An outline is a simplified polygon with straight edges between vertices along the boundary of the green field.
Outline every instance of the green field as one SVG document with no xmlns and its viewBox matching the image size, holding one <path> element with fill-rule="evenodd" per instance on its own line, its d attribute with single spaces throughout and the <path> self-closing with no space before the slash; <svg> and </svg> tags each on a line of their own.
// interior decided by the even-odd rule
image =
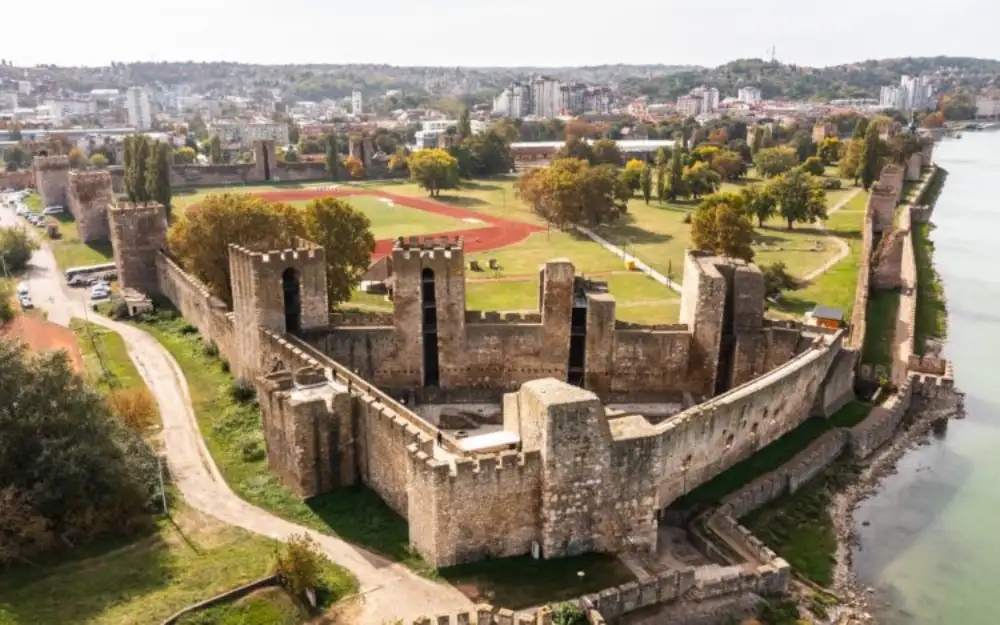
<svg viewBox="0 0 1000 625">
<path fill-rule="evenodd" d="M 396 204 L 390 205 L 377 196 L 352 196 L 343 198 L 368 217 L 371 222 L 373 235 L 376 240 L 391 239 L 401 236 L 413 236 L 479 228 L 490 225 L 484 222 L 468 221 L 454 218 Z M 291 202 L 291 205 L 304 207 L 309 201 L 304 200 Z"/>
<path fill-rule="evenodd" d="M 67 210 L 60 214 L 51 216 L 59 223 L 60 238 L 55 240 L 47 240 L 59 267 L 63 269 L 82 266 L 108 263 L 113 261 L 112 247 L 109 242 L 84 243 L 80 240 L 75 222 L 71 213 Z M 37 193 L 32 193 L 24 201 L 27 206 L 37 212 L 42 211 L 41 200 Z M 44 230 L 35 227 L 23 220 L 18 220 L 24 227 L 38 233 L 40 237 L 45 237 Z"/>
</svg>

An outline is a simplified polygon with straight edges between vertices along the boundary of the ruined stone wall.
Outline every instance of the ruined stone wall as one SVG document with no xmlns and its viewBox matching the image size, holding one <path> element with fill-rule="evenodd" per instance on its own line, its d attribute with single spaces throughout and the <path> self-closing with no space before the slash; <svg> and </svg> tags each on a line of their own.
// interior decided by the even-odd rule
<svg viewBox="0 0 1000 625">
<path fill-rule="evenodd" d="M 235 357 L 233 316 L 224 302 L 212 294 L 204 284 L 186 272 L 164 252 L 158 251 L 155 255 L 154 265 L 157 276 L 158 292 L 167 297 L 188 322 L 197 327 L 202 337 L 207 341 L 214 341 L 219 348 L 221 356 L 232 362 Z"/>
<path fill-rule="evenodd" d="M 207 186 L 238 183 L 245 184 L 263 181 L 257 178 L 254 164 L 249 164 L 215 165 L 173 165 L 170 169 L 170 181 L 172 187 Z"/>
<path fill-rule="evenodd" d="M 848 403 L 856 398 L 854 390 L 855 373 L 860 354 L 858 350 L 851 348 L 845 348 L 838 353 L 829 371 L 821 393 L 817 398 L 817 402 L 813 410 L 813 414 L 823 417 L 830 417 Z"/>
<path fill-rule="evenodd" d="M 852 349 L 859 350 L 863 347 L 866 330 L 866 322 L 867 304 L 869 296 L 871 267 L 871 260 L 873 252 L 874 230 L 874 218 L 870 202 L 867 206 L 861 232 L 862 236 L 861 252 L 858 269 L 856 291 L 852 311 L 850 333 L 845 345 Z"/>
<path fill-rule="evenodd" d="M 881 405 L 873 407 L 868 417 L 862 422 L 851 428 L 850 435 L 851 452 L 860 458 L 867 458 L 876 450 L 892 438 L 910 405 L 912 396 L 912 386 L 910 380 L 906 380 L 896 393 L 891 394 Z"/>
<path fill-rule="evenodd" d="M 70 164 L 67 156 L 58 155 L 54 156 L 38 156 L 34 157 L 33 165 L 35 178 L 35 185 L 41 197 L 43 206 L 66 206 L 68 198 Z"/>
<path fill-rule="evenodd" d="M 885 184 L 881 180 L 872 187 L 868 205 L 868 212 L 872 215 L 872 219 L 874 232 L 885 232 L 891 230 L 898 201 L 898 193 L 891 187 Z"/>
<path fill-rule="evenodd" d="M 796 354 L 801 336 L 801 330 L 797 328 L 769 327 L 753 330 L 746 330 L 737 334 L 730 374 L 730 388 L 734 388 L 762 375 L 788 361 Z"/>
<path fill-rule="evenodd" d="M 114 201 L 110 175 L 107 171 L 89 172 L 80 172 L 72 171 L 69 177 L 68 208 L 76 222 L 79 238 L 86 243 L 97 241 L 109 241 L 110 231 L 107 213 L 109 205 Z"/>
<path fill-rule="evenodd" d="M 530 553 L 532 543 L 541 539 L 542 464 L 540 451 L 524 453 L 509 452 L 472 459 L 458 459 L 453 472 L 446 462 L 432 459 L 427 453 L 411 452 L 408 457 L 411 463 L 408 511 L 411 543 L 418 551 L 437 566 L 448 566 L 497 557 L 508 557 Z"/>
<path fill-rule="evenodd" d="M 901 268 L 904 244 L 904 240 L 910 236 L 909 229 L 904 230 L 902 220 L 899 226 L 883 236 L 873 255 L 873 263 L 874 267 L 871 278 L 871 288 L 880 289 L 892 289 L 901 287 Z"/>
<path fill-rule="evenodd" d="M 911 155 L 906 161 L 904 181 L 912 182 L 920 180 L 921 176 L 921 171 L 924 164 L 923 161 L 923 155 L 920 151 Z"/>
<path fill-rule="evenodd" d="M 143 206 L 124 204 L 109 208 L 108 219 L 114 258 L 117 267 L 119 284 L 122 289 L 131 288 L 144 293 L 160 293 L 160 283 L 157 266 L 157 256 L 165 246 L 167 226 L 164 207 L 154 202 Z"/>
<path fill-rule="evenodd" d="M 910 355 L 913 353 L 917 302 L 917 284 L 916 265 L 911 228 L 909 207 L 906 207 L 900 218 L 900 230 L 907 233 L 903 240 L 899 277 L 900 289 L 900 297 L 893 343 L 892 382 L 897 387 L 901 386 L 907 376 Z"/>
<path fill-rule="evenodd" d="M 901 201 L 905 175 L 905 167 L 894 163 L 890 163 L 885 165 L 880 173 L 879 182 L 882 186 L 887 187 L 893 194 L 893 205 L 897 204 Z"/>
<path fill-rule="evenodd" d="M 727 292 L 725 279 L 716 267 L 696 262 L 698 258 L 708 255 L 704 253 L 688 251 L 685 260 L 680 318 L 680 322 L 688 325 L 692 333 L 690 366 L 692 379 L 698 380 L 698 395 L 709 396 L 714 393 L 723 325 L 723 317 Z"/>
<path fill-rule="evenodd" d="M 325 162 L 304 162 L 300 163 L 279 163 L 274 166 L 272 170 L 272 179 L 284 181 L 320 180 L 329 179 L 329 175 L 326 171 L 326 167 Z"/>
<path fill-rule="evenodd" d="M 31 188 L 35 186 L 35 173 L 32 171 L 27 171 L 7 172 L 0 172 L 0 189 L 10 189 L 21 190 L 27 188 Z"/>
<path fill-rule="evenodd" d="M 659 503 L 664 506 L 795 428 L 810 416 L 814 402 L 824 383 L 828 383 L 827 375 L 840 348 L 843 332 L 819 338 L 814 345 L 785 364 L 759 378 L 672 417 L 655 427 L 660 432 L 663 482 L 659 485 Z"/>
</svg>

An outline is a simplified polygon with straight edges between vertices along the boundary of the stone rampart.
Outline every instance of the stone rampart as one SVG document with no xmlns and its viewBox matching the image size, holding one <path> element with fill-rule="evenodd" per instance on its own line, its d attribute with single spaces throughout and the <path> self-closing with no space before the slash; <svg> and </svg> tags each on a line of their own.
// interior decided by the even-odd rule
<svg viewBox="0 0 1000 625">
<path fill-rule="evenodd" d="M 262 182 L 256 178 L 254 164 L 216 165 L 173 165 L 170 170 L 171 187 L 201 186 L 218 185 L 238 183 L 242 184 Z"/>
<path fill-rule="evenodd" d="M 503 323 L 512 324 L 542 324 L 542 316 L 538 313 L 515 313 L 513 312 L 503 313 L 496 311 L 484 311 L 466 310 L 465 315 L 465 322 L 468 324 L 499 324 Z"/>
<path fill-rule="evenodd" d="M 867 326 L 866 321 L 867 305 L 870 288 L 871 263 L 873 252 L 874 228 L 874 219 L 870 203 L 866 207 L 864 221 L 862 225 L 862 245 L 857 278 L 856 292 L 852 312 L 850 334 L 846 342 L 847 346 L 852 349 L 859 350 L 863 347 Z"/>
<path fill-rule="evenodd" d="M 892 205 L 894 206 L 901 201 L 904 183 L 905 173 L 905 168 L 898 164 L 894 163 L 890 163 L 885 165 L 880 173 L 879 180 L 880 185 L 888 188 L 893 195 Z"/>
<path fill-rule="evenodd" d="M 903 230 L 902 217 L 900 226 L 883 235 L 881 240 L 873 255 L 873 268 L 871 280 L 871 288 L 880 289 L 890 289 L 901 288 L 901 269 L 904 241 L 910 234 L 909 229 Z"/>
<path fill-rule="evenodd" d="M 391 327 L 393 324 L 393 317 L 391 312 L 382 312 L 359 310 L 339 310 L 331 313 L 329 318 L 331 327 Z"/>
<path fill-rule="evenodd" d="M 182 270 L 178 264 L 161 251 L 156 256 L 156 269 L 161 293 L 169 299 L 188 322 L 197 327 L 202 337 L 207 341 L 214 341 L 219 348 L 220 354 L 229 361 L 235 358 L 233 342 L 233 319 L 226 304 L 220 299 L 212 294 L 206 286 L 194 277 Z"/>
<path fill-rule="evenodd" d="M 59 155 L 52 156 L 35 156 L 33 162 L 35 181 L 43 206 L 66 206 L 69 181 L 70 164 L 67 156 Z"/>
<path fill-rule="evenodd" d="M 107 171 L 87 172 L 72 171 L 69 175 L 68 208 L 76 222 L 79 237 L 83 242 L 108 241 L 110 237 L 108 217 L 108 208 L 114 200 L 110 175 Z"/>
<path fill-rule="evenodd" d="M 35 173 L 29 170 L 24 171 L 10 172 L 0 172 L 0 190 L 7 189 L 21 190 L 27 188 L 33 188 L 35 185 Z"/>
<path fill-rule="evenodd" d="M 887 398 L 881 405 L 875 406 L 865 420 L 851 428 L 850 435 L 850 443 L 852 452 L 859 458 L 867 458 L 876 450 L 892 438 L 911 402 L 912 388 L 911 380 L 907 380 L 898 390 Z"/>
</svg>

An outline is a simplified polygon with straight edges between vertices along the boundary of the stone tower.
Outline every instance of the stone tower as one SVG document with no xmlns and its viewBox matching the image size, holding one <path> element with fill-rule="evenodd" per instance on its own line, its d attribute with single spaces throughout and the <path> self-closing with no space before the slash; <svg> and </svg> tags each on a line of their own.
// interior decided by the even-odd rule
<svg viewBox="0 0 1000 625">
<path fill-rule="evenodd" d="M 262 327 L 281 334 L 287 333 L 296 334 L 329 327 L 329 313 L 325 252 L 323 248 L 302 239 L 297 239 L 292 249 L 277 251 L 257 252 L 233 244 L 229 244 L 229 258 L 235 328 L 237 328 L 236 367 L 239 374 L 246 377 L 254 376 L 263 364 L 259 341 L 259 333 L 251 329 Z"/>
<path fill-rule="evenodd" d="M 397 239 L 392 254 L 393 298 L 397 353 L 401 362 L 420 363 L 407 372 L 402 372 L 393 385 L 406 386 L 462 386 L 460 372 L 447 368 L 444 363 L 464 363 L 465 335 L 465 272 L 463 243 L 461 238 L 426 238 L 410 237 Z"/>
<path fill-rule="evenodd" d="M 144 293 L 156 293 L 160 291 L 156 260 L 157 253 L 165 247 L 167 227 L 164 207 L 156 202 L 145 205 L 126 204 L 108 207 L 108 219 L 112 245 L 119 278 L 119 283 L 122 288 L 132 288 Z"/>
<path fill-rule="evenodd" d="M 553 372 L 553 376 L 560 380 L 567 380 L 570 363 L 571 336 L 573 329 L 574 308 L 579 308 L 577 321 L 586 329 L 586 304 L 582 302 L 575 302 L 575 270 L 571 260 L 564 258 L 548 260 L 541 269 L 539 278 L 540 290 L 540 305 L 543 327 L 541 339 L 543 343 L 542 355 L 544 367 Z M 582 376 L 585 362 L 579 352 L 585 352 L 586 346 L 581 344 L 574 360 L 574 366 Z M 578 318 L 582 312 L 583 318 Z"/>
<path fill-rule="evenodd" d="M 43 206 L 66 206 L 69 183 L 70 166 L 68 157 L 63 155 L 49 156 L 40 155 L 34 158 L 35 183 L 42 200 Z"/>
<path fill-rule="evenodd" d="M 277 164 L 275 142 L 272 140 L 256 140 L 253 142 L 254 162 L 254 174 L 255 180 L 262 181 L 269 181 L 275 178 L 275 173 Z"/>
<path fill-rule="evenodd" d="M 73 171 L 69 175 L 68 207 L 76 222 L 80 239 L 84 242 L 105 241 L 109 240 L 110 235 L 108 219 L 108 208 L 113 200 L 111 176 L 107 171 L 85 172 Z"/>
</svg>

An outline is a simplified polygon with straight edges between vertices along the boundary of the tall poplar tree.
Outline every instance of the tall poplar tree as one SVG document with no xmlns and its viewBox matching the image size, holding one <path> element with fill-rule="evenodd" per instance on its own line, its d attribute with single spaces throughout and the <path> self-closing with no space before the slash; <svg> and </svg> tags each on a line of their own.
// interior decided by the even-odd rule
<svg viewBox="0 0 1000 625">
<path fill-rule="evenodd" d="M 170 214 L 172 194 L 170 180 L 170 148 L 168 144 L 161 142 L 156 142 L 150 148 L 150 154 L 146 174 L 146 192 L 148 201 L 154 201 L 164 206 L 168 218 Z"/>
<path fill-rule="evenodd" d="M 326 148 L 325 152 L 326 170 L 332 179 L 337 179 L 339 174 L 339 150 L 335 133 L 331 132 L 326 137 Z"/>
<path fill-rule="evenodd" d="M 881 150 L 879 132 L 877 125 L 873 124 L 869 124 L 866 130 L 863 147 L 860 159 L 859 169 L 862 185 L 867 192 L 872 185 L 878 177 L 881 164 Z"/>
</svg>

